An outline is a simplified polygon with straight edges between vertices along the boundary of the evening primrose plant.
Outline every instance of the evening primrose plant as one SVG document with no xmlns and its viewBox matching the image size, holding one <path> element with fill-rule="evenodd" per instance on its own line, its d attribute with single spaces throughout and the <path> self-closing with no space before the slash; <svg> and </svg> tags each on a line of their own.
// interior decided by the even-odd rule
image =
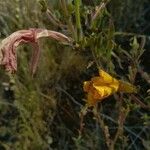
<svg viewBox="0 0 150 150">
<path fill-rule="evenodd" d="M 90 1 L 86 0 L 59 0 L 53 1 L 41 0 L 38 2 L 33 0 L 32 2 L 26 0 L 16 1 L 14 7 L 19 6 L 19 17 L 21 15 L 31 22 L 25 23 L 21 16 L 18 20 L 19 24 L 15 22 L 15 28 L 2 37 L 0 47 L 0 64 L 8 74 L 10 78 L 10 83 L 3 83 L 6 90 L 1 92 L 2 106 L 6 106 L 1 108 L 2 115 L 0 122 L 4 128 L 0 127 L 0 131 L 3 131 L 0 137 L 0 149 L 2 146 L 8 149 L 40 149 L 38 150 L 49 149 L 107 149 L 111 150 L 118 149 L 127 149 L 134 148 L 138 145 L 141 149 L 149 139 L 148 129 L 149 123 L 149 117 L 143 114 L 149 109 L 148 102 L 149 95 L 146 92 L 148 88 L 149 75 L 145 71 L 141 63 L 142 56 L 144 52 L 145 36 L 134 34 L 129 34 L 115 31 L 115 26 L 113 19 L 107 8 L 109 8 L 109 1 L 103 0 Z M 33 12 L 36 11 L 37 16 L 33 20 L 37 21 L 37 19 L 44 18 L 42 21 L 34 25 L 29 17 Z M 2 75 L 1 82 L 6 79 L 6 74 L 0 69 Z M 39 10 L 32 9 L 33 2 L 39 6 Z M 9 93 L 13 93 L 13 99 L 9 101 L 12 97 L 6 97 Z M 28 9 L 24 9 L 26 5 L 23 4 L 30 4 Z M 119 41 L 128 40 L 125 44 Z M 29 49 L 33 49 L 32 55 Z M 9 25 L 13 25 L 11 20 Z M 5 137 L 9 137 L 8 141 Z M 31 8 L 31 14 L 29 13 Z"/>
</svg>

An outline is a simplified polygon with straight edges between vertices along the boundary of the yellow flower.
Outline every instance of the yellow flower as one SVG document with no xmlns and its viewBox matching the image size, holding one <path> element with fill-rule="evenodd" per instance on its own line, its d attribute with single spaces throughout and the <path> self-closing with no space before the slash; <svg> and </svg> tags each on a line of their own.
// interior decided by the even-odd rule
<svg viewBox="0 0 150 150">
<path fill-rule="evenodd" d="M 94 106 L 97 102 L 101 101 L 105 98 L 115 93 L 116 92 L 121 91 L 119 92 L 131 93 L 136 92 L 136 87 L 129 83 L 122 81 L 118 80 L 114 78 L 104 71 L 103 70 L 99 70 L 99 76 L 94 77 L 90 80 L 92 81 L 85 81 L 83 87 L 85 92 L 87 92 L 87 102 L 88 106 Z"/>
</svg>

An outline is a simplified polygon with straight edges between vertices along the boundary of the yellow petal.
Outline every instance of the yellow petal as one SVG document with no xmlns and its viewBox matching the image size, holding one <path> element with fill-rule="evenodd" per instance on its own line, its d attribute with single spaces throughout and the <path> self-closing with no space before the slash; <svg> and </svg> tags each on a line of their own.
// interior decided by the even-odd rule
<svg viewBox="0 0 150 150">
<path fill-rule="evenodd" d="M 94 86 L 97 91 L 101 96 L 101 98 L 104 97 L 109 96 L 115 92 L 113 88 L 106 86 Z"/>
<path fill-rule="evenodd" d="M 98 88 L 102 90 L 100 91 L 112 91 L 110 92 L 112 93 L 117 92 L 117 91 L 119 87 L 119 81 L 116 79 L 112 77 L 107 73 L 102 70 L 99 71 L 100 77 L 96 77 L 92 78 L 93 86 L 94 87 L 98 90 Z M 109 92 L 107 92 L 109 93 L 111 93 Z M 104 93 L 103 95 L 105 95 Z"/>
<path fill-rule="evenodd" d="M 123 81 L 119 81 L 119 87 L 118 91 L 128 93 L 137 93 L 137 90 L 135 86 L 127 82 Z"/>
<path fill-rule="evenodd" d="M 116 81 L 116 82 L 109 84 L 109 87 L 112 89 L 113 93 L 118 91 L 119 85 L 119 81 Z"/>
<path fill-rule="evenodd" d="M 103 70 L 99 70 L 100 79 L 101 77 L 104 83 L 109 83 L 118 82 L 118 80 L 114 78 L 104 71 Z"/>
</svg>

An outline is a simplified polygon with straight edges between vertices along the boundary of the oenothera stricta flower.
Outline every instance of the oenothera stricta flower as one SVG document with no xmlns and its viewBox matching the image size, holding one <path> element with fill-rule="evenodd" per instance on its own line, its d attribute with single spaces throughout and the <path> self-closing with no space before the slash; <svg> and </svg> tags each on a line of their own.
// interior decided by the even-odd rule
<svg viewBox="0 0 150 150">
<path fill-rule="evenodd" d="M 84 87 L 83 87 L 85 92 L 87 92 L 87 105 L 89 106 L 93 106 L 98 102 L 102 101 L 102 100 L 118 91 L 127 93 L 131 93 L 136 92 L 136 87 L 131 84 L 130 83 L 119 80 L 118 80 L 114 78 L 104 71 L 103 70 L 99 70 L 99 76 L 97 76 L 92 78 L 91 81 L 85 81 L 84 83 Z"/>
<path fill-rule="evenodd" d="M 31 43 L 34 49 L 33 54 L 31 61 L 31 67 L 30 65 L 31 73 L 33 74 L 35 73 L 40 54 L 39 41 L 40 38 L 46 37 L 57 40 L 57 41 L 61 42 L 65 42 L 69 43 L 70 41 L 70 39 L 66 36 L 58 32 L 53 31 L 44 29 L 37 29 L 33 28 L 35 29 L 24 30 L 20 30 L 13 33 L 2 41 L 0 47 L 0 65 L 3 65 L 7 71 L 11 72 L 11 73 L 16 71 L 17 69 L 17 58 L 16 49 L 20 44 L 27 43 Z"/>
</svg>

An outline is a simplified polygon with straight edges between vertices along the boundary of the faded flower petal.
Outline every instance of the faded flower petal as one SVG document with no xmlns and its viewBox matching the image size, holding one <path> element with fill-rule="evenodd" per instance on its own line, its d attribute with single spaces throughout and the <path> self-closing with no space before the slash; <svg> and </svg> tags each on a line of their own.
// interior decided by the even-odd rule
<svg viewBox="0 0 150 150">
<path fill-rule="evenodd" d="M 30 67 L 32 74 L 34 74 L 36 70 L 38 61 L 39 60 L 40 52 L 39 43 L 38 43 L 39 38 L 47 37 L 53 39 L 54 39 L 60 42 L 65 42 L 69 43 L 70 41 L 70 39 L 66 36 L 58 32 L 53 31 L 44 29 L 31 29 L 27 30 L 20 30 L 13 33 L 2 41 L 0 47 L 0 65 L 3 65 L 7 71 L 12 72 L 10 73 L 17 71 L 17 58 L 16 49 L 20 44 L 27 43 L 31 43 L 34 49 L 33 55 L 31 61 L 31 67 Z"/>
</svg>

